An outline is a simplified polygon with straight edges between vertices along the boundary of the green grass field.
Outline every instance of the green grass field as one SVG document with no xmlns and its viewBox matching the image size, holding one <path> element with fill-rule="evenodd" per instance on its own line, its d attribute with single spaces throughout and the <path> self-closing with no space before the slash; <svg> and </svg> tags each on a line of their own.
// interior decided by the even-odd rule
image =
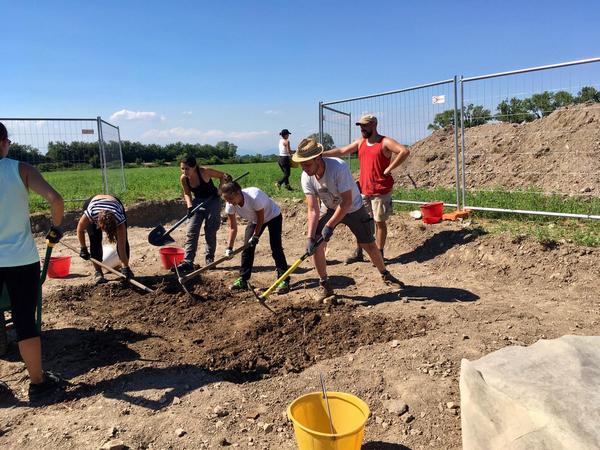
<svg viewBox="0 0 600 450">
<path fill-rule="evenodd" d="M 511 231 L 514 235 L 532 235 L 542 242 L 547 242 L 564 240 L 590 246 L 600 246 L 600 221 L 553 218 L 529 215 L 514 215 L 486 212 L 478 212 L 472 215 L 474 221 L 484 225 L 489 232 Z M 543 195 L 532 191 L 514 192 L 492 191 L 467 193 L 467 203 L 481 206 L 528 210 L 542 210 L 560 212 L 600 215 L 600 199 L 569 198 Z M 127 191 L 118 196 L 127 205 L 146 200 L 168 200 L 182 197 L 179 181 L 179 167 L 126 168 Z M 264 163 L 221 165 L 214 167 L 235 177 L 247 171 L 249 175 L 239 181 L 244 186 L 257 186 L 271 196 L 281 198 L 303 198 L 300 186 L 300 168 L 292 169 L 291 184 L 295 191 L 277 190 L 274 184 L 282 175 L 277 163 Z M 102 191 L 101 171 L 95 170 L 49 172 L 42 174 L 67 200 L 66 209 L 79 209 L 83 200 Z M 455 203 L 456 193 L 453 189 L 438 188 L 434 189 L 395 189 L 394 199 L 422 201 L 443 201 L 447 203 Z M 32 193 L 30 204 L 32 212 L 48 210 L 46 201 Z M 401 211 L 417 209 L 417 205 L 398 205 L 397 210 Z M 350 164 L 353 171 L 358 170 L 358 161 L 354 158 Z"/>
</svg>

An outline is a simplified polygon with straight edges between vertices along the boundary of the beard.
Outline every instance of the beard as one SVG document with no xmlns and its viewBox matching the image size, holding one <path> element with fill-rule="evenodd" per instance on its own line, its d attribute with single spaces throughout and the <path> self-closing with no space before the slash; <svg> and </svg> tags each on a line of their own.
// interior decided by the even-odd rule
<svg viewBox="0 0 600 450">
<path fill-rule="evenodd" d="M 373 133 L 373 131 L 371 130 L 361 130 L 361 134 L 363 138 L 367 139 L 371 137 Z"/>
</svg>

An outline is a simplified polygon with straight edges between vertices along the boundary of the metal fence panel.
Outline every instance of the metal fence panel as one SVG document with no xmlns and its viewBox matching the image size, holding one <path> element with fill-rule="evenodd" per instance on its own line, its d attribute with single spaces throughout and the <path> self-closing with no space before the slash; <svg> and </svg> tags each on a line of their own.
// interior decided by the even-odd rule
<svg viewBox="0 0 600 450">
<path fill-rule="evenodd" d="M 54 188 L 62 194 L 66 201 L 81 201 L 90 196 L 103 192 L 122 192 L 123 182 L 122 158 L 120 154 L 120 140 L 117 128 L 99 119 L 75 118 L 0 118 L 1 122 L 7 127 L 11 143 L 9 157 L 35 165 Z M 107 152 L 102 153 L 101 138 L 102 128 L 107 136 L 103 141 L 103 145 Z M 43 202 L 34 195 L 32 202 Z M 104 172 L 108 173 L 106 180 Z M 118 177 L 112 173 L 119 173 Z"/>
<path fill-rule="evenodd" d="M 103 176 L 105 180 L 105 191 L 113 195 L 118 195 L 122 193 L 126 190 L 126 183 L 125 179 L 121 144 L 119 128 L 98 118 L 99 122 L 101 148 L 104 159 L 103 172 Z"/>
<path fill-rule="evenodd" d="M 372 114 L 377 117 L 379 133 L 393 138 L 402 144 L 411 145 L 432 134 L 435 116 L 448 110 L 451 116 L 455 114 L 457 103 L 456 88 L 457 82 L 455 78 L 394 91 L 327 102 L 322 102 L 320 110 L 320 131 L 324 134 L 330 134 L 336 147 L 360 138 L 360 129 L 354 124 L 363 114 Z M 444 164 L 451 164 L 453 169 L 458 169 L 457 148 L 456 141 L 457 133 L 454 129 L 454 143 L 447 149 L 448 154 L 443 156 Z M 398 171 L 396 179 L 400 178 L 400 184 L 409 187 L 419 187 L 415 182 L 416 174 Z M 401 203 L 425 203 L 436 199 L 431 189 L 423 189 L 423 198 L 417 201 L 395 200 Z M 443 186 L 456 190 L 456 203 L 447 203 L 452 206 L 457 206 L 459 198 L 458 173 L 456 179 Z M 442 186 L 427 186 L 427 188 L 433 188 Z"/>
<path fill-rule="evenodd" d="M 597 203 L 590 201 L 600 187 L 600 128 L 598 124 L 600 115 L 600 57 L 588 60 L 584 60 L 461 79 L 461 98 L 462 204 L 469 209 L 530 214 L 543 214 L 568 217 L 600 218 Z M 577 202 L 565 202 L 552 210 L 552 198 L 557 206 L 557 200 L 574 198 L 582 200 Z M 519 196 L 526 196 L 531 199 L 526 203 L 535 207 L 519 208 Z"/>
</svg>

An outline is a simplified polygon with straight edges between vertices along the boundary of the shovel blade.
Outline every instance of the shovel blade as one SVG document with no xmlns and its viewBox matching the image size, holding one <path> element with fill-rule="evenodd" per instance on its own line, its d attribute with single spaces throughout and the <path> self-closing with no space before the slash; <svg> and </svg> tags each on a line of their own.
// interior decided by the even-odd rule
<svg viewBox="0 0 600 450">
<path fill-rule="evenodd" d="M 158 246 L 162 246 L 168 244 L 175 243 L 174 239 L 170 235 L 164 234 L 167 232 L 162 225 L 159 225 L 150 232 L 148 236 L 148 241 L 151 245 Z"/>
</svg>

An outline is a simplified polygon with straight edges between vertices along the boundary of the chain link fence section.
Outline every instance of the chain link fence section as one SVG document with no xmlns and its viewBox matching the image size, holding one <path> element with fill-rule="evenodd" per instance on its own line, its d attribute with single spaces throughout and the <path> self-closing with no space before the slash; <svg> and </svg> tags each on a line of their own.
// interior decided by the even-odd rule
<svg viewBox="0 0 600 450">
<path fill-rule="evenodd" d="M 79 202 L 99 193 L 122 192 L 124 184 L 124 174 L 120 146 L 119 129 L 97 118 L 93 119 L 81 118 L 0 118 L 1 122 L 7 127 L 11 142 L 9 157 L 35 166 L 41 171 L 48 182 L 69 202 Z M 33 195 L 32 202 L 44 202 Z M 101 139 L 102 128 L 108 137 Z"/>
<path fill-rule="evenodd" d="M 431 135 L 436 128 L 436 116 L 443 114 L 449 115 L 451 124 L 457 121 L 457 78 L 454 78 L 403 89 L 370 95 L 320 103 L 319 113 L 320 117 L 320 130 L 322 139 L 327 138 L 326 134 L 334 133 L 341 142 L 351 142 L 360 137 L 360 129 L 354 124 L 362 115 L 371 114 L 378 118 L 378 132 L 382 135 L 388 136 L 403 144 L 411 146 Z M 395 177 L 398 185 L 408 188 L 422 188 L 422 198 L 415 200 L 393 200 L 398 203 L 421 204 L 436 200 L 434 189 L 440 187 L 456 189 L 456 203 L 445 203 L 450 206 L 457 206 L 460 198 L 459 188 L 458 137 L 456 127 L 454 127 L 454 142 L 449 146 L 444 147 L 445 154 L 440 155 L 437 164 L 450 165 L 455 173 L 454 178 L 445 180 L 442 186 L 420 181 L 427 178 L 426 173 L 409 173 L 403 166 L 396 170 Z M 345 124 L 348 117 L 350 126 L 349 138 L 344 137 L 346 132 Z M 411 150 L 411 159 L 418 155 L 418 147 Z M 335 146 L 341 146 L 336 141 Z M 423 167 L 425 171 L 431 169 Z"/>
<path fill-rule="evenodd" d="M 462 203 L 467 209 L 583 218 L 600 218 L 598 203 L 591 200 L 600 192 L 600 58 L 582 60 L 460 79 L 461 103 L 460 139 L 461 143 Z M 520 202 L 520 198 L 527 198 L 527 202 Z"/>
</svg>

